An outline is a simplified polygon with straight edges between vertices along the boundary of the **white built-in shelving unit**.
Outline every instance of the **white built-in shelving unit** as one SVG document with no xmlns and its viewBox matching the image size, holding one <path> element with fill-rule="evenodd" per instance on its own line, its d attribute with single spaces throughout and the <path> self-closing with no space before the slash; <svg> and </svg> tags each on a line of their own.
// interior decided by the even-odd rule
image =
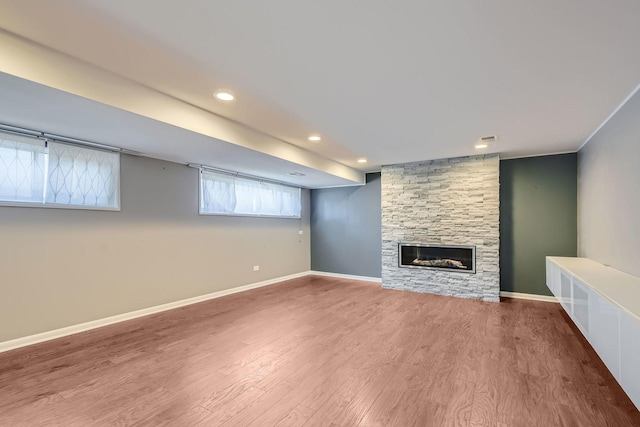
<svg viewBox="0 0 640 427">
<path fill-rule="evenodd" d="M 570 317 L 637 407 L 640 408 L 640 278 L 628 274 L 586 258 L 554 257 L 546 257 L 546 276 L 547 286 L 558 299 Z"/>
</svg>

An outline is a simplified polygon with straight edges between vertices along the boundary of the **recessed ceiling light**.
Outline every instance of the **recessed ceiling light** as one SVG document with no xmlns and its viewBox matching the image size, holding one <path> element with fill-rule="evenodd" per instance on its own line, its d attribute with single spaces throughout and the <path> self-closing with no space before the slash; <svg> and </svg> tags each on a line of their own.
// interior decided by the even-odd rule
<svg viewBox="0 0 640 427">
<path fill-rule="evenodd" d="M 362 159 L 358 159 L 357 162 L 360 163 L 367 163 L 367 159 L 361 158 Z"/>
<path fill-rule="evenodd" d="M 225 91 L 219 91 L 214 94 L 214 96 L 218 99 L 224 101 L 231 101 L 235 99 L 234 95 L 229 92 Z"/>
<path fill-rule="evenodd" d="M 306 175 L 304 173 L 296 172 L 289 172 L 291 173 L 287 173 L 287 175 L 292 176 L 301 177 Z"/>
<path fill-rule="evenodd" d="M 317 134 L 313 134 L 308 137 L 308 140 L 313 142 L 317 142 L 321 140 L 321 137 L 318 135 Z"/>
<path fill-rule="evenodd" d="M 488 147 L 490 143 L 495 143 L 498 139 L 497 135 L 491 135 L 487 136 L 484 136 L 480 138 L 476 141 L 475 148 L 478 149 L 483 149 Z"/>
</svg>

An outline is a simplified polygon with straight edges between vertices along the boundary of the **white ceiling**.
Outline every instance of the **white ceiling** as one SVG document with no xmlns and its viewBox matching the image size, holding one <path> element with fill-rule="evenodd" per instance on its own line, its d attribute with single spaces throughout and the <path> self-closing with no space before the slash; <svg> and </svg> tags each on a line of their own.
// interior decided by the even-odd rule
<svg viewBox="0 0 640 427">
<path fill-rule="evenodd" d="M 380 165 L 476 154 L 473 144 L 480 136 L 498 134 L 500 140 L 487 150 L 508 157 L 575 151 L 640 82 L 640 57 L 637 53 L 640 36 L 640 2 L 636 0 L 551 0 L 529 1 L 495 0 L 425 0 L 293 1 L 275 0 L 260 2 L 193 0 L 47 0 L 0 0 L 0 28 L 51 48 L 113 74 L 207 112 L 227 118 L 272 137 L 273 141 L 292 144 L 348 167 L 361 170 L 375 169 Z M 159 116 L 106 101 L 107 97 L 74 90 L 72 81 L 58 86 L 51 75 L 42 83 L 154 119 Z M 238 96 L 235 102 L 225 105 L 210 96 L 217 88 L 228 88 Z M 230 143 L 261 152 L 261 147 L 209 134 Z M 305 138 L 315 131 L 323 136 L 322 143 L 310 144 Z M 7 62 L 0 71 L 18 75 Z M 370 159 L 366 166 L 355 162 L 360 156 Z M 177 157 L 180 146 L 169 147 Z M 307 167 L 323 169 L 308 160 Z M 274 145 L 269 157 L 277 157 Z"/>
</svg>

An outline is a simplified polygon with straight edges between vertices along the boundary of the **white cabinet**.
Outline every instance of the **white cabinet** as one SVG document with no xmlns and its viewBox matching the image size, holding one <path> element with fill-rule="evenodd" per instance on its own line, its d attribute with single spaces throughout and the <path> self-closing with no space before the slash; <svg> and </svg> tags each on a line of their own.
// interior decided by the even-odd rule
<svg viewBox="0 0 640 427">
<path fill-rule="evenodd" d="M 589 322 L 590 326 L 589 337 L 589 341 L 605 364 L 619 383 L 620 381 L 620 366 L 619 349 L 620 345 L 619 316 L 620 310 L 606 299 L 599 297 L 590 298 L 589 305 Z"/>
<path fill-rule="evenodd" d="M 629 275 L 591 260 L 582 258 L 547 257 L 547 286 L 558 299 L 575 324 L 586 338 L 636 406 L 640 409 L 640 278 Z"/>
<path fill-rule="evenodd" d="M 640 400 L 640 322 L 630 316 L 626 313 L 621 313 L 620 320 L 620 351 L 621 383 L 622 387 L 636 405 L 639 406 Z"/>
<path fill-rule="evenodd" d="M 572 293 L 571 304 L 573 312 L 572 318 L 585 337 L 589 338 L 589 291 L 587 287 L 576 278 L 571 278 L 572 286 Z"/>
<path fill-rule="evenodd" d="M 553 295 L 558 296 L 558 293 L 556 283 L 559 281 L 556 277 L 557 271 L 557 267 L 550 259 L 546 259 L 546 280 L 548 288 L 550 289 Z"/>
<path fill-rule="evenodd" d="M 572 298 L 571 277 L 565 272 L 561 270 L 560 273 L 560 294 L 559 298 L 560 302 L 568 313 L 571 315 L 573 314 L 572 305 Z"/>
</svg>

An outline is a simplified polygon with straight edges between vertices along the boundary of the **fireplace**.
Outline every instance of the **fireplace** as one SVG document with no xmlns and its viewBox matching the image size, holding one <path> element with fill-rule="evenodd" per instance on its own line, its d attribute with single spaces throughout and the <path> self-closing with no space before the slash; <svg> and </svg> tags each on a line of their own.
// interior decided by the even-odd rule
<svg viewBox="0 0 640 427">
<path fill-rule="evenodd" d="M 499 155 L 492 154 L 478 156 L 417 162 L 382 166 L 381 181 L 382 267 L 382 286 L 386 288 L 498 302 L 500 289 L 500 235 L 499 230 L 500 182 L 499 178 L 500 164 Z M 467 249 L 462 253 L 450 252 L 436 255 L 424 251 L 438 246 L 444 249 Z M 442 260 L 450 259 L 461 262 L 466 268 L 442 268 L 456 265 Z M 406 248 L 402 250 L 400 243 L 421 248 Z M 427 257 L 421 263 L 412 261 Z M 451 248 L 445 245 L 466 245 Z M 401 254 L 406 251 L 404 260 Z"/>
<path fill-rule="evenodd" d="M 398 246 L 398 266 L 404 268 L 418 268 L 444 270 L 475 274 L 476 270 L 475 259 L 475 246 L 440 245 L 430 244 L 400 243 Z"/>
</svg>

